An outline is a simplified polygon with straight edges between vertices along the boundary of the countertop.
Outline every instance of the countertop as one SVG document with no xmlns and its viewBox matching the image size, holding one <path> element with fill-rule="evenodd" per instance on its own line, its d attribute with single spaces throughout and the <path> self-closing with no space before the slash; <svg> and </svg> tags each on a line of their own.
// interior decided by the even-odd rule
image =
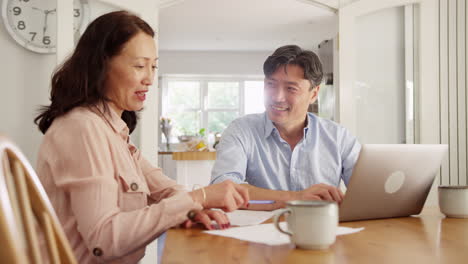
<svg viewBox="0 0 468 264">
<path fill-rule="evenodd" d="M 191 152 L 183 151 L 185 152 L 180 152 L 174 151 L 176 152 L 166 151 L 159 151 L 158 154 L 161 155 L 172 155 L 172 159 L 175 160 L 216 160 L 216 152 L 201 151 L 195 152 Z"/>
</svg>

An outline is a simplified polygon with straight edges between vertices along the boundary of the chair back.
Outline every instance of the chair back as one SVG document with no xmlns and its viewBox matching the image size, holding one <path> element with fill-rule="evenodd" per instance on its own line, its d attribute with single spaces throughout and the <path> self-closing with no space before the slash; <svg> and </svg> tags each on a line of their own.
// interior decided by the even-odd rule
<svg viewBox="0 0 468 264">
<path fill-rule="evenodd" d="M 73 264 L 77 262 L 66 236 L 44 189 L 34 170 L 16 145 L 4 137 L 0 135 L 0 232 L 0 259 L 6 263 L 42 263 L 47 259 L 52 263 L 69 263 Z"/>
</svg>

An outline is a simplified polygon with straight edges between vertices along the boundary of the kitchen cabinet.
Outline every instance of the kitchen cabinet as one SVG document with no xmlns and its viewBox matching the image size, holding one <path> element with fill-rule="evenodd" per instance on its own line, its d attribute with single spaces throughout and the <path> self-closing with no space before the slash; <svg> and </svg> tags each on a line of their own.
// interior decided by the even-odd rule
<svg viewBox="0 0 468 264">
<path fill-rule="evenodd" d="M 159 165 L 167 176 L 175 180 L 179 184 L 186 186 L 187 190 L 192 190 L 193 186 L 197 184 L 204 186 L 208 185 L 210 181 L 212 168 L 216 159 L 216 152 L 159 152 Z"/>
</svg>

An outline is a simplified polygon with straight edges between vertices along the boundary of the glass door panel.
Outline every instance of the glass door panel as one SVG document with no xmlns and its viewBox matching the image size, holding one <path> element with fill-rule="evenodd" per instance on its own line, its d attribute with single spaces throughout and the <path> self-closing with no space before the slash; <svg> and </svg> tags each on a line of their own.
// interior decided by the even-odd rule
<svg viewBox="0 0 468 264">
<path fill-rule="evenodd" d="M 359 0 L 339 8 L 339 64 L 337 98 L 338 107 L 337 121 L 350 130 L 363 143 L 437 143 L 439 139 L 437 69 L 437 41 L 437 2 L 433 0 Z"/>
<path fill-rule="evenodd" d="M 405 109 L 405 84 L 404 7 L 395 7 L 382 10 L 356 18 L 356 39 L 355 52 L 357 59 L 355 61 L 356 77 L 353 88 L 356 119 L 357 135 L 361 143 L 405 143 L 405 111 L 411 112 L 415 109 Z"/>
</svg>

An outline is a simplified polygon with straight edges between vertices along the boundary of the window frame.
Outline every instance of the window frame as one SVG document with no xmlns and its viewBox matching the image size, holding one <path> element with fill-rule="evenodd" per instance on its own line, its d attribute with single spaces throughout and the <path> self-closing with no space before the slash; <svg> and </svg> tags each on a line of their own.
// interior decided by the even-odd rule
<svg viewBox="0 0 468 264">
<path fill-rule="evenodd" d="M 167 106 L 169 102 L 169 82 L 174 81 L 188 81 L 199 82 L 200 86 L 200 94 L 199 96 L 200 108 L 190 108 L 184 109 L 184 112 L 199 112 L 200 114 L 199 127 L 208 129 L 208 116 L 210 112 L 238 112 L 240 117 L 245 115 L 245 81 L 264 81 L 264 75 L 197 75 L 175 74 L 166 74 L 159 76 L 159 110 L 160 116 L 166 117 L 167 110 Z M 208 109 L 208 82 L 237 82 L 239 91 L 238 107 L 234 108 L 214 108 Z M 161 129 L 158 122 L 159 139 L 158 140 L 160 144 L 165 143 L 162 139 L 166 140 L 162 135 Z"/>
</svg>

